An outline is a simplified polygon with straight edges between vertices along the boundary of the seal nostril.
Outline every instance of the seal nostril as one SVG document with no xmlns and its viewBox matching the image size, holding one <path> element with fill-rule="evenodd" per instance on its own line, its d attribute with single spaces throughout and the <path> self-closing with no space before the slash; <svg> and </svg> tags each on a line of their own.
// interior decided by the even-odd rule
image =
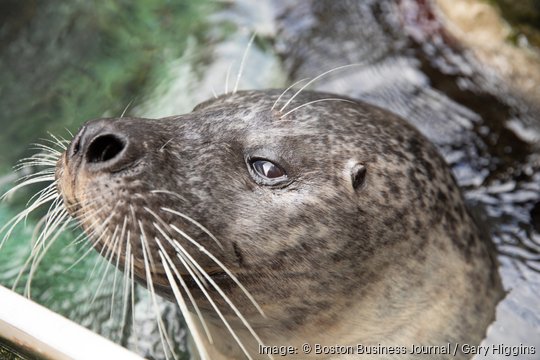
<svg viewBox="0 0 540 360">
<path fill-rule="evenodd" d="M 89 146 L 87 151 L 86 158 L 89 163 L 94 163 L 105 162 L 114 158 L 120 154 L 124 148 L 125 144 L 123 140 L 116 136 L 112 134 L 107 134 L 96 137 Z"/>
</svg>

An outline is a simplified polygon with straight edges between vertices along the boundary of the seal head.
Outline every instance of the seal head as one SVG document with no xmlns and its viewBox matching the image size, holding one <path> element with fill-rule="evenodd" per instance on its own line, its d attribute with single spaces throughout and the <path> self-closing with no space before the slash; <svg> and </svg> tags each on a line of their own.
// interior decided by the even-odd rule
<svg viewBox="0 0 540 360">
<path fill-rule="evenodd" d="M 377 107 L 334 95 L 304 91 L 294 98 L 281 96 L 282 90 L 236 92 L 198 105 L 192 113 L 155 120 L 136 118 L 103 119 L 86 122 L 58 163 L 56 175 L 66 208 L 75 216 L 98 249 L 106 248 L 114 262 L 129 272 L 159 294 L 174 299 L 170 270 L 176 284 L 185 283 L 212 332 L 222 333 L 211 347 L 212 358 L 242 358 L 242 352 L 211 303 L 215 303 L 254 359 L 260 357 L 257 342 L 224 295 L 230 300 L 266 345 L 339 344 L 438 345 L 450 342 L 479 343 L 494 315 L 495 306 L 502 294 L 493 254 L 467 210 L 453 176 L 436 150 L 418 131 L 397 116 Z M 249 292 L 262 311 L 257 308 L 231 275 Z"/>
</svg>

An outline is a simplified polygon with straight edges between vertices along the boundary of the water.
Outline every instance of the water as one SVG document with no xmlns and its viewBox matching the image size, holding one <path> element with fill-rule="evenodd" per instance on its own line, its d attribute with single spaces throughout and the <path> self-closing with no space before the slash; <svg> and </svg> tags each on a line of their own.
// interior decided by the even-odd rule
<svg viewBox="0 0 540 360">
<path fill-rule="evenodd" d="M 6 26 L 0 30 L 1 103 L 0 168 L 8 173 L 7 165 L 28 152 L 19 144 L 28 144 L 45 135 L 45 130 L 67 136 L 64 126 L 74 131 L 79 123 L 89 118 L 119 115 L 128 105 L 127 114 L 156 117 L 188 112 L 199 102 L 225 91 L 229 72 L 229 91 L 234 86 L 240 60 L 253 31 L 259 34 L 248 56 L 239 87 L 243 89 L 283 87 L 298 79 L 315 76 L 340 65 L 359 63 L 357 67 L 335 72 L 314 84 L 316 90 L 340 93 L 388 108 L 415 124 L 437 146 L 450 165 L 471 207 L 485 222 L 499 251 L 500 271 L 507 297 L 497 307 L 497 319 L 488 330 L 484 344 L 535 345 L 540 359 L 540 193 L 540 100 L 526 96 L 458 43 L 435 18 L 423 1 L 380 1 L 311 3 L 267 0 L 254 5 L 247 2 L 173 6 L 157 0 L 140 7 L 123 2 L 97 9 L 86 2 L 6 3 L 12 11 Z M 84 244 L 67 246 L 76 234 L 70 232 L 61 237 L 41 263 L 32 283 L 32 298 L 149 358 L 163 358 L 153 313 L 144 289 L 137 289 L 134 309 L 123 320 L 120 281 L 115 281 L 114 269 L 100 264 L 98 255 L 91 252 L 81 263 L 66 271 L 87 249 Z M 0 282 L 11 286 L 27 256 L 34 219 L 29 219 L 27 228 L 20 228 L 0 253 Z M 159 306 L 178 352 L 187 358 L 184 325 L 178 322 L 178 312 L 172 304 L 160 302 Z M 22 200 L 16 198 L 0 209 L 0 224 L 13 216 Z M 17 289 L 23 292 L 24 276 Z M 94 276 L 86 279 L 95 267 Z"/>
</svg>

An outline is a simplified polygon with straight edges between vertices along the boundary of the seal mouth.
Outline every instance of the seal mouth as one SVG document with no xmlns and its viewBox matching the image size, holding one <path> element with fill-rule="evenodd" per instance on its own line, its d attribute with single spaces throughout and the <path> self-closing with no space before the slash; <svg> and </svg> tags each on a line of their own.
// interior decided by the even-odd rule
<svg viewBox="0 0 540 360">
<path fill-rule="evenodd" d="M 200 284 L 207 289 L 214 289 L 216 284 L 221 290 L 225 290 L 233 286 L 235 282 L 229 275 L 224 272 L 220 271 L 218 272 L 208 273 L 208 277 L 212 280 L 211 281 L 205 276 L 196 280 L 192 275 L 188 274 L 181 274 L 182 278 L 186 285 L 190 290 L 197 290 L 201 288 Z"/>
</svg>

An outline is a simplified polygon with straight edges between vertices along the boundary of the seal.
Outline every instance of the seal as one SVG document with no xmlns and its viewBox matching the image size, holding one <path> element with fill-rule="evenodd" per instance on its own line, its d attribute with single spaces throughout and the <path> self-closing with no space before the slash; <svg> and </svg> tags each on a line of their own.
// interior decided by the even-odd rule
<svg viewBox="0 0 540 360">
<path fill-rule="evenodd" d="M 155 293 L 179 302 L 202 357 L 214 359 L 264 358 L 284 352 L 293 358 L 348 359 L 362 353 L 377 358 L 417 358 L 415 351 L 429 351 L 433 358 L 469 358 L 458 348 L 457 356 L 437 347 L 452 344 L 479 344 L 495 314 L 495 307 L 502 295 L 496 260 L 488 242 L 469 213 L 451 173 L 433 146 L 413 127 L 395 115 L 372 105 L 330 94 L 302 91 L 291 95 L 285 90 L 239 91 L 200 104 L 189 114 L 156 120 L 131 117 L 93 120 L 82 126 L 56 165 L 57 189 L 69 214 L 78 220 L 95 247 L 128 276 L 136 278 Z"/>
</svg>

